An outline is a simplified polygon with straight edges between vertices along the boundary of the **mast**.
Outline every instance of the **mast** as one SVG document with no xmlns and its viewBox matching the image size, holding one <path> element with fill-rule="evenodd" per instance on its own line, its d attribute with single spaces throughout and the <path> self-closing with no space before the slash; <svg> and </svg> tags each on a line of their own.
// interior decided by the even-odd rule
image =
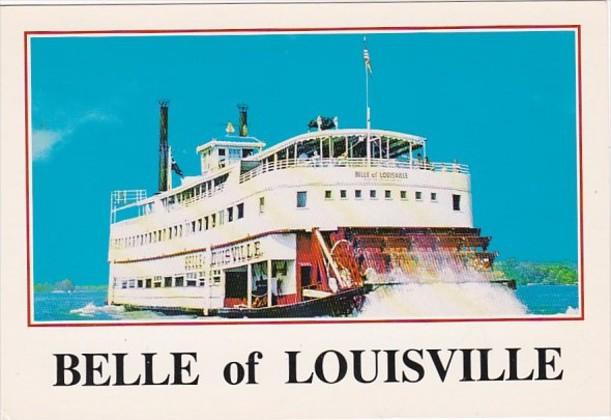
<svg viewBox="0 0 611 420">
<path fill-rule="evenodd" d="M 169 157 L 168 132 L 168 101 L 160 101 L 160 126 L 159 149 L 159 169 L 158 190 L 161 192 L 167 191 L 170 187 L 169 182 L 169 166 L 170 162 Z"/>
</svg>

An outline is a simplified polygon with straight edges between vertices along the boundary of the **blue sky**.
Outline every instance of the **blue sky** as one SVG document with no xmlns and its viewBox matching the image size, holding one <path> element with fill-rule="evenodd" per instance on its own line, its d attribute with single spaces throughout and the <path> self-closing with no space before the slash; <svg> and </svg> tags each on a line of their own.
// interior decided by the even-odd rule
<svg viewBox="0 0 611 420">
<path fill-rule="evenodd" d="M 79 283 L 105 283 L 107 276 L 107 251 L 110 190 L 145 188 L 151 193 L 157 188 L 158 100 L 170 100 L 169 138 L 176 159 L 185 173 L 196 174 L 199 169 L 194 147 L 213 136 L 222 136 L 227 120 L 236 120 L 236 103 L 249 104 L 249 131 L 270 145 L 306 130 L 306 123 L 317 115 L 338 116 L 342 127 L 363 127 L 365 122 L 363 85 L 362 34 L 84 37 L 33 38 L 31 42 L 34 249 L 35 282 L 52 282 L 68 277 Z M 427 137 L 431 161 L 461 161 L 471 167 L 475 225 L 494 238 L 491 245 L 502 257 L 534 261 L 577 261 L 575 41 L 573 31 L 535 31 L 531 32 L 494 32 L 367 34 L 373 69 L 370 94 L 373 127 L 402 131 Z"/>
</svg>

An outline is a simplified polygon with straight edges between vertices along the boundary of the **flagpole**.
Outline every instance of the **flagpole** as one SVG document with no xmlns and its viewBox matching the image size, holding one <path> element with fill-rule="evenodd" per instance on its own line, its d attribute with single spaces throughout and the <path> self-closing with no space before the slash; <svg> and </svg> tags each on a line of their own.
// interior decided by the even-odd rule
<svg viewBox="0 0 611 420">
<path fill-rule="evenodd" d="M 369 102 L 369 82 L 368 84 L 369 76 L 369 72 L 366 62 L 364 67 L 365 73 L 365 88 L 366 110 L 366 126 L 367 130 L 371 130 L 371 118 Z"/>
<path fill-rule="evenodd" d="M 371 155 L 370 144 L 371 117 L 369 102 L 369 74 L 371 70 L 370 59 L 369 53 L 367 47 L 367 43 L 365 35 L 363 38 L 364 46 L 363 52 L 364 64 L 365 86 L 366 117 L 366 126 L 367 132 L 366 149 L 367 165 L 370 166 Z"/>
<path fill-rule="evenodd" d="M 168 155 L 167 162 L 167 174 L 168 172 L 167 179 L 167 187 L 166 191 L 170 191 L 172 188 L 172 183 L 173 185 L 172 178 L 172 156 L 171 147 L 168 147 L 167 154 Z"/>
</svg>

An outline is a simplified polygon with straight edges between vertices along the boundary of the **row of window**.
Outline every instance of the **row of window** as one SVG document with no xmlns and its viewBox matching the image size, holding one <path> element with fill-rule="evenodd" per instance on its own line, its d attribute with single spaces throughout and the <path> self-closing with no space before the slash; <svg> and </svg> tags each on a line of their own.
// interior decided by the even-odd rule
<svg viewBox="0 0 611 420">
<path fill-rule="evenodd" d="M 191 234 L 211 229 L 224 224 L 229 223 L 244 217 L 244 204 L 240 203 L 235 206 L 232 206 L 211 215 L 173 226 L 141 234 L 123 238 L 117 238 L 112 241 L 113 248 L 126 248 L 150 244 L 182 237 Z"/>
<path fill-rule="evenodd" d="M 335 197 L 332 190 L 325 190 L 324 196 L 326 200 L 331 200 Z M 369 190 L 369 199 L 378 199 L 378 190 Z M 393 194 L 392 190 L 384 190 L 384 199 L 393 199 Z M 362 190 L 358 189 L 354 191 L 354 196 L 357 200 L 363 198 L 363 194 Z M 405 190 L 401 190 L 399 193 L 401 200 L 408 200 L 408 192 Z M 340 199 L 348 199 L 348 194 L 347 190 L 340 190 L 339 195 Z M 423 196 L 421 191 L 415 191 L 415 200 L 422 200 Z M 437 192 L 430 192 L 430 201 L 437 201 Z"/>
<path fill-rule="evenodd" d="M 121 289 L 136 288 L 154 288 L 187 287 L 202 287 L 206 285 L 205 272 L 192 273 L 182 274 L 174 276 L 166 276 L 168 277 L 156 276 L 149 278 L 127 279 L 122 280 L 114 279 L 114 287 L 118 289 L 119 285 Z M 210 284 L 221 284 L 221 275 L 220 270 L 213 270 L 211 278 Z"/>
<path fill-rule="evenodd" d="M 303 208 L 307 207 L 307 191 L 298 191 L 296 197 L 297 201 L 295 205 L 299 208 Z M 459 194 L 452 194 L 453 202 L 452 200 L 453 210 L 457 211 L 461 211 L 460 198 Z M 325 200 L 332 200 L 334 197 L 334 190 L 325 190 L 324 195 Z M 360 189 L 355 189 L 353 193 L 355 199 L 363 199 L 363 191 Z M 394 199 L 392 190 L 384 190 L 384 198 L 388 200 Z M 340 199 L 348 199 L 348 191 L 343 189 L 338 191 Z M 408 193 L 405 189 L 398 192 L 401 200 L 408 200 Z M 373 189 L 369 191 L 369 199 L 378 199 L 378 191 Z M 415 201 L 423 201 L 423 195 L 422 191 L 415 191 Z M 430 192 L 430 202 L 437 202 L 437 192 Z"/>
</svg>

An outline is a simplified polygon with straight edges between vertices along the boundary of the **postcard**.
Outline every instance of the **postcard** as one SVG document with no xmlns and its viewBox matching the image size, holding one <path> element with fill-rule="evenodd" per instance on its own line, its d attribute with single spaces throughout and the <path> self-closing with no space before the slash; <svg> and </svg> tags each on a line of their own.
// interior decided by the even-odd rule
<svg viewBox="0 0 611 420">
<path fill-rule="evenodd" d="M 503 416 L 598 416 L 610 414 L 609 164 L 608 26 L 605 1 L 488 3 L 317 3 L 4 5 L 0 8 L 2 56 L 2 218 L 1 315 L 2 415 L 8 419 L 155 418 L 347 418 Z"/>
</svg>

